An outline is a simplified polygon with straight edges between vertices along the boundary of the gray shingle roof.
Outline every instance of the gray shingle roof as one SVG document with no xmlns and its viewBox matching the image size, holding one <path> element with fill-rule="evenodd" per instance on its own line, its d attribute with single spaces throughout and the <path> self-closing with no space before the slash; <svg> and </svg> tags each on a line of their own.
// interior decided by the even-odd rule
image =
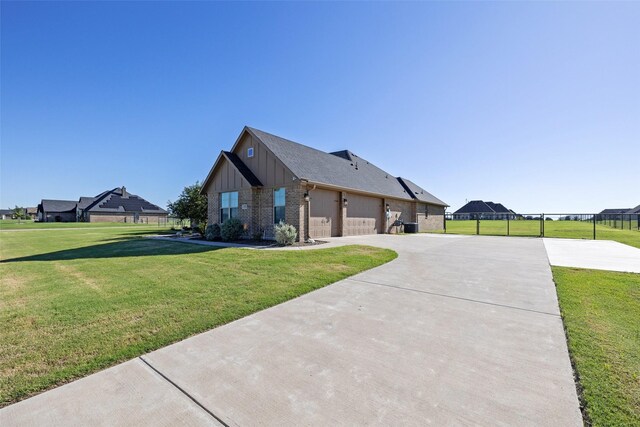
<svg viewBox="0 0 640 427">
<path fill-rule="evenodd" d="M 418 200 L 437 205 L 446 206 L 450 206 L 446 204 L 446 203 L 434 196 L 411 181 L 405 178 L 397 177 L 398 180 L 408 192 L 412 193 L 414 197 Z"/>
<path fill-rule="evenodd" d="M 84 209 L 88 206 L 95 201 L 96 198 L 94 197 L 80 197 L 80 199 L 77 205 L 78 208 L 80 209 Z"/>
<path fill-rule="evenodd" d="M 633 208 L 626 212 L 628 214 L 640 214 L 640 205 L 639 205 L 634 208 Z"/>
<path fill-rule="evenodd" d="M 108 213 L 127 212 L 150 213 L 155 213 L 162 214 L 167 212 L 165 210 L 136 195 L 131 194 L 125 191 L 121 187 L 117 187 L 112 190 L 106 191 L 95 197 L 93 202 L 85 207 L 85 212 L 99 212 Z"/>
<path fill-rule="evenodd" d="M 364 159 L 347 150 L 328 153 L 249 127 L 246 128 L 254 135 L 298 178 L 314 183 L 329 185 L 402 199 L 417 199 L 394 176 L 377 167 Z M 429 202 L 447 206 L 443 202 L 432 196 L 435 200 Z"/>
<path fill-rule="evenodd" d="M 459 209 L 453 213 L 455 214 L 472 213 L 493 213 L 495 212 L 488 204 L 481 200 L 475 200 L 469 202 Z"/>
<path fill-rule="evenodd" d="M 251 186 L 262 186 L 262 184 L 252 171 L 246 166 L 236 154 L 231 152 L 223 151 L 223 155 L 234 165 L 239 172 Z"/>
<path fill-rule="evenodd" d="M 626 213 L 632 209 L 626 208 L 612 208 L 610 209 L 604 209 L 604 210 L 599 213 L 601 214 L 621 214 Z"/>
<path fill-rule="evenodd" d="M 45 212 L 66 212 L 70 211 L 75 210 L 77 203 L 76 201 L 59 200 L 43 199 L 41 202 L 42 207 Z"/>
</svg>

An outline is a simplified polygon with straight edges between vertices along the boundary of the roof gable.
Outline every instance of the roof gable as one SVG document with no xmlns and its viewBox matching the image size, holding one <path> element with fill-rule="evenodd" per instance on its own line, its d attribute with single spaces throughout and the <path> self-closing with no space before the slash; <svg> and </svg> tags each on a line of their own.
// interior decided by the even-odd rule
<svg viewBox="0 0 640 427">
<path fill-rule="evenodd" d="M 226 158 L 252 187 L 260 187 L 263 185 L 260 181 L 255 175 L 242 161 L 235 153 L 222 151 L 223 154 Z"/>
</svg>

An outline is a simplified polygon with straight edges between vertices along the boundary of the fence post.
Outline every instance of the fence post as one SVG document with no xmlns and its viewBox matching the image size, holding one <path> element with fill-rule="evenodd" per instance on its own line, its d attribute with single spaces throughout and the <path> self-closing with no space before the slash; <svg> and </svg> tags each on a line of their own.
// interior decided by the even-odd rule
<svg viewBox="0 0 640 427">
<path fill-rule="evenodd" d="M 593 218 L 593 240 L 596 240 L 596 216 L 594 213 Z"/>
<path fill-rule="evenodd" d="M 510 232 L 509 227 L 509 223 L 510 225 L 509 220 L 510 214 L 507 214 L 507 236 L 509 236 Z"/>
<path fill-rule="evenodd" d="M 476 234 L 479 235 L 480 227 L 480 221 L 478 217 L 476 220 L 477 221 L 476 226 Z"/>
<path fill-rule="evenodd" d="M 544 237 L 544 214 L 541 214 L 540 219 L 540 225 L 541 237 Z"/>
</svg>

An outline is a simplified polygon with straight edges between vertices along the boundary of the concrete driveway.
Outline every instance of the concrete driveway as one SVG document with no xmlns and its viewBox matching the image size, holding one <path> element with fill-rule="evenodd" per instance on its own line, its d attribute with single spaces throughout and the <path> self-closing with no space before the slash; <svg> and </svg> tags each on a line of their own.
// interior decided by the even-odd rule
<svg viewBox="0 0 640 427">
<path fill-rule="evenodd" d="M 190 424 L 195 425 L 544 425 L 578 426 L 583 425 L 554 287 L 544 245 L 541 239 L 464 236 L 409 235 L 352 237 L 333 240 L 331 245 L 359 243 L 392 248 L 400 254 L 398 260 L 290 301 L 0 410 L 0 425 L 50 424 L 79 425 L 139 424 L 158 425 Z"/>
</svg>

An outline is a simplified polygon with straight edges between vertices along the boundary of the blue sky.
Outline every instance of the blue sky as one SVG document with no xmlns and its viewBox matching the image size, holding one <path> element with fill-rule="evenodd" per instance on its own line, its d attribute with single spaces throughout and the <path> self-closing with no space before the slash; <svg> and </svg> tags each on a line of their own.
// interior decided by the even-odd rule
<svg viewBox="0 0 640 427">
<path fill-rule="evenodd" d="M 245 124 L 327 151 L 347 148 L 393 174 L 408 177 L 451 205 L 451 212 L 472 198 L 500 202 L 519 212 L 589 212 L 614 207 L 631 207 L 640 203 L 640 25 L 640 2 L 335 3 L 1 2 L 1 91 L 0 206 L 35 206 L 41 198 L 75 199 L 121 185 L 159 205 L 176 198 L 184 186 L 203 180 L 220 150 L 229 149 Z"/>
</svg>

